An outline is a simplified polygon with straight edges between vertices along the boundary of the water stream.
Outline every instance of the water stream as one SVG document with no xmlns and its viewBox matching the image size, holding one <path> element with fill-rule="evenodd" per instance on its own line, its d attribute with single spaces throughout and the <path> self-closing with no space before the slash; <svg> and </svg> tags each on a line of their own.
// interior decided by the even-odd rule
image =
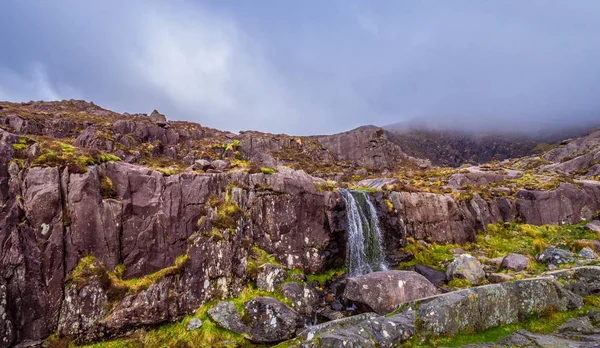
<svg viewBox="0 0 600 348">
<path fill-rule="evenodd" d="M 346 260 L 349 277 L 354 277 L 376 271 L 386 270 L 384 259 L 385 256 L 381 244 L 382 234 L 379 226 L 379 222 L 375 208 L 369 199 L 368 194 L 362 191 L 356 191 L 342 190 L 340 193 L 346 204 L 346 210 L 348 222 L 347 241 L 347 255 Z"/>
</svg>

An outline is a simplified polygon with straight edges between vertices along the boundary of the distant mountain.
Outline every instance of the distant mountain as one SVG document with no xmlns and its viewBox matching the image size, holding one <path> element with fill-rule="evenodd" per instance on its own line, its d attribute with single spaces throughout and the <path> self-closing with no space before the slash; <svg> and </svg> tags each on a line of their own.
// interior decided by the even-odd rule
<svg viewBox="0 0 600 348">
<path fill-rule="evenodd" d="M 558 130 L 539 131 L 534 133 L 527 133 L 517 130 L 510 134 L 506 132 L 494 132 L 480 133 L 456 130 L 443 130 L 412 123 L 398 123 L 385 127 L 388 140 L 400 146 L 405 153 L 413 157 L 429 159 L 434 165 L 456 167 L 465 164 L 472 164 L 485 163 L 496 160 L 500 161 L 505 159 L 522 157 L 544 152 L 568 139 L 587 135 L 594 127 L 587 125 Z"/>
</svg>

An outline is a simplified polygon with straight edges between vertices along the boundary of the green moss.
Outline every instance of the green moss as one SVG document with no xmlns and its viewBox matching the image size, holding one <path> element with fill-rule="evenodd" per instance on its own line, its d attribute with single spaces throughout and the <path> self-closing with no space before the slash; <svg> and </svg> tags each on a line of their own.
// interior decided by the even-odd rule
<svg viewBox="0 0 600 348">
<path fill-rule="evenodd" d="M 231 200 L 231 196 L 228 194 L 225 199 L 217 203 L 213 203 L 217 209 L 217 213 L 215 217 L 211 221 L 213 226 L 219 229 L 226 229 L 233 230 L 237 227 L 239 219 L 244 215 L 243 211 Z"/>
<path fill-rule="evenodd" d="M 275 169 L 268 167 L 261 167 L 260 169 L 261 173 L 268 175 L 269 175 L 273 174 L 277 172 Z"/>
<path fill-rule="evenodd" d="M 448 282 L 448 286 L 451 288 L 467 288 L 471 286 L 471 283 L 466 279 L 460 278 L 456 278 Z"/>
<path fill-rule="evenodd" d="M 260 267 L 266 264 L 281 265 L 274 257 L 262 249 L 257 246 L 253 246 L 250 252 L 250 255 L 247 262 L 247 270 L 248 274 L 252 277 L 256 276 Z"/>
<path fill-rule="evenodd" d="M 168 276 L 180 273 L 187 262 L 189 258 L 187 254 L 176 257 L 174 265 L 162 269 L 158 271 L 140 278 L 135 278 L 124 280 L 118 275 L 122 275 L 124 271 L 124 267 L 117 269 L 113 272 L 109 271 L 108 274 L 110 278 L 112 287 L 120 289 L 125 289 L 127 293 L 133 294 L 146 289 L 151 285 L 163 279 Z"/>
<path fill-rule="evenodd" d="M 100 188 L 99 186 L 101 196 L 105 199 L 113 198 L 117 198 L 117 194 L 113 186 L 113 183 L 110 178 L 105 176 L 101 176 L 100 179 Z"/>
<path fill-rule="evenodd" d="M 318 282 L 321 286 L 325 286 L 327 282 L 334 278 L 334 277 L 343 275 L 346 271 L 344 267 L 339 269 L 331 269 L 324 273 L 318 274 L 308 274 L 306 278 L 307 283 L 310 283 L 314 281 Z"/>
<path fill-rule="evenodd" d="M 321 192 L 330 191 L 335 191 L 336 187 L 336 186 L 335 182 L 328 180 L 324 182 L 318 182 L 314 184 L 317 191 Z"/>
<path fill-rule="evenodd" d="M 12 146 L 15 151 L 19 151 L 23 150 L 27 148 L 27 146 L 28 145 L 24 144 L 14 143 L 16 144 L 12 144 Z"/>
</svg>

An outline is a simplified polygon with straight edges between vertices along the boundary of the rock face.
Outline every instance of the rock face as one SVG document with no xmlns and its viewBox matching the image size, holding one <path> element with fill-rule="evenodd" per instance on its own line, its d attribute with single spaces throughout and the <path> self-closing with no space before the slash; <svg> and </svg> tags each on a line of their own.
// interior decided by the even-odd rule
<svg viewBox="0 0 600 348">
<path fill-rule="evenodd" d="M 283 341 L 294 337 L 297 329 L 303 327 L 303 320 L 296 312 L 282 303 L 271 298 L 265 297 L 259 297 L 247 302 L 244 306 L 245 312 L 249 319 L 248 332 L 253 342 L 260 343 L 271 343 Z"/>
<path fill-rule="evenodd" d="M 396 309 L 400 304 L 408 302 L 415 299 L 434 295 L 438 293 L 437 289 L 424 277 L 416 272 L 406 271 L 380 271 L 349 279 L 346 286 L 343 297 L 352 302 L 360 309 L 365 312 L 371 311 L 381 314 L 386 314 Z"/>
<path fill-rule="evenodd" d="M 511 253 L 505 256 L 502 261 L 500 265 L 500 269 L 505 269 L 517 272 L 519 272 L 527 268 L 529 264 L 529 260 L 525 255 Z"/>
<path fill-rule="evenodd" d="M 577 294 L 564 287 L 554 279 L 569 279 L 566 284 L 582 283 L 591 279 L 597 282 L 600 277 L 600 267 L 582 267 L 571 270 L 554 272 L 551 277 L 519 280 L 506 283 L 481 286 L 430 297 L 408 303 L 402 312 L 389 316 L 380 316 L 372 314 L 365 314 L 319 325 L 310 328 L 299 335 L 302 339 L 297 346 L 342 347 L 350 343 L 367 347 L 394 347 L 415 337 L 423 339 L 433 336 L 454 335 L 460 332 L 477 332 L 501 325 L 510 324 L 533 315 L 542 315 L 548 311 L 565 311 L 583 306 L 582 297 L 594 290 L 594 287 Z"/>
<path fill-rule="evenodd" d="M 476 258 L 468 254 L 462 254 L 458 256 L 447 266 L 446 273 L 448 280 L 452 280 L 456 278 L 460 278 L 468 280 L 472 284 L 477 284 L 485 277 L 485 273 L 481 264 Z"/>
</svg>

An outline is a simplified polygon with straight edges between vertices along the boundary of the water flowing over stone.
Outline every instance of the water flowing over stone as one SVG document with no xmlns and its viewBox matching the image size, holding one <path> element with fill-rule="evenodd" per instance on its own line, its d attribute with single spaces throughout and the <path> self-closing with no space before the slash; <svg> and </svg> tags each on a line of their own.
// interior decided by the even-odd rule
<svg viewBox="0 0 600 348">
<path fill-rule="evenodd" d="M 348 222 L 347 241 L 347 257 L 346 261 L 348 269 L 348 273 L 350 277 L 366 274 L 375 271 L 381 271 L 387 269 L 384 263 L 384 254 L 381 244 L 382 236 L 375 208 L 365 192 L 342 190 L 341 194 L 346 204 L 346 210 Z"/>
</svg>

